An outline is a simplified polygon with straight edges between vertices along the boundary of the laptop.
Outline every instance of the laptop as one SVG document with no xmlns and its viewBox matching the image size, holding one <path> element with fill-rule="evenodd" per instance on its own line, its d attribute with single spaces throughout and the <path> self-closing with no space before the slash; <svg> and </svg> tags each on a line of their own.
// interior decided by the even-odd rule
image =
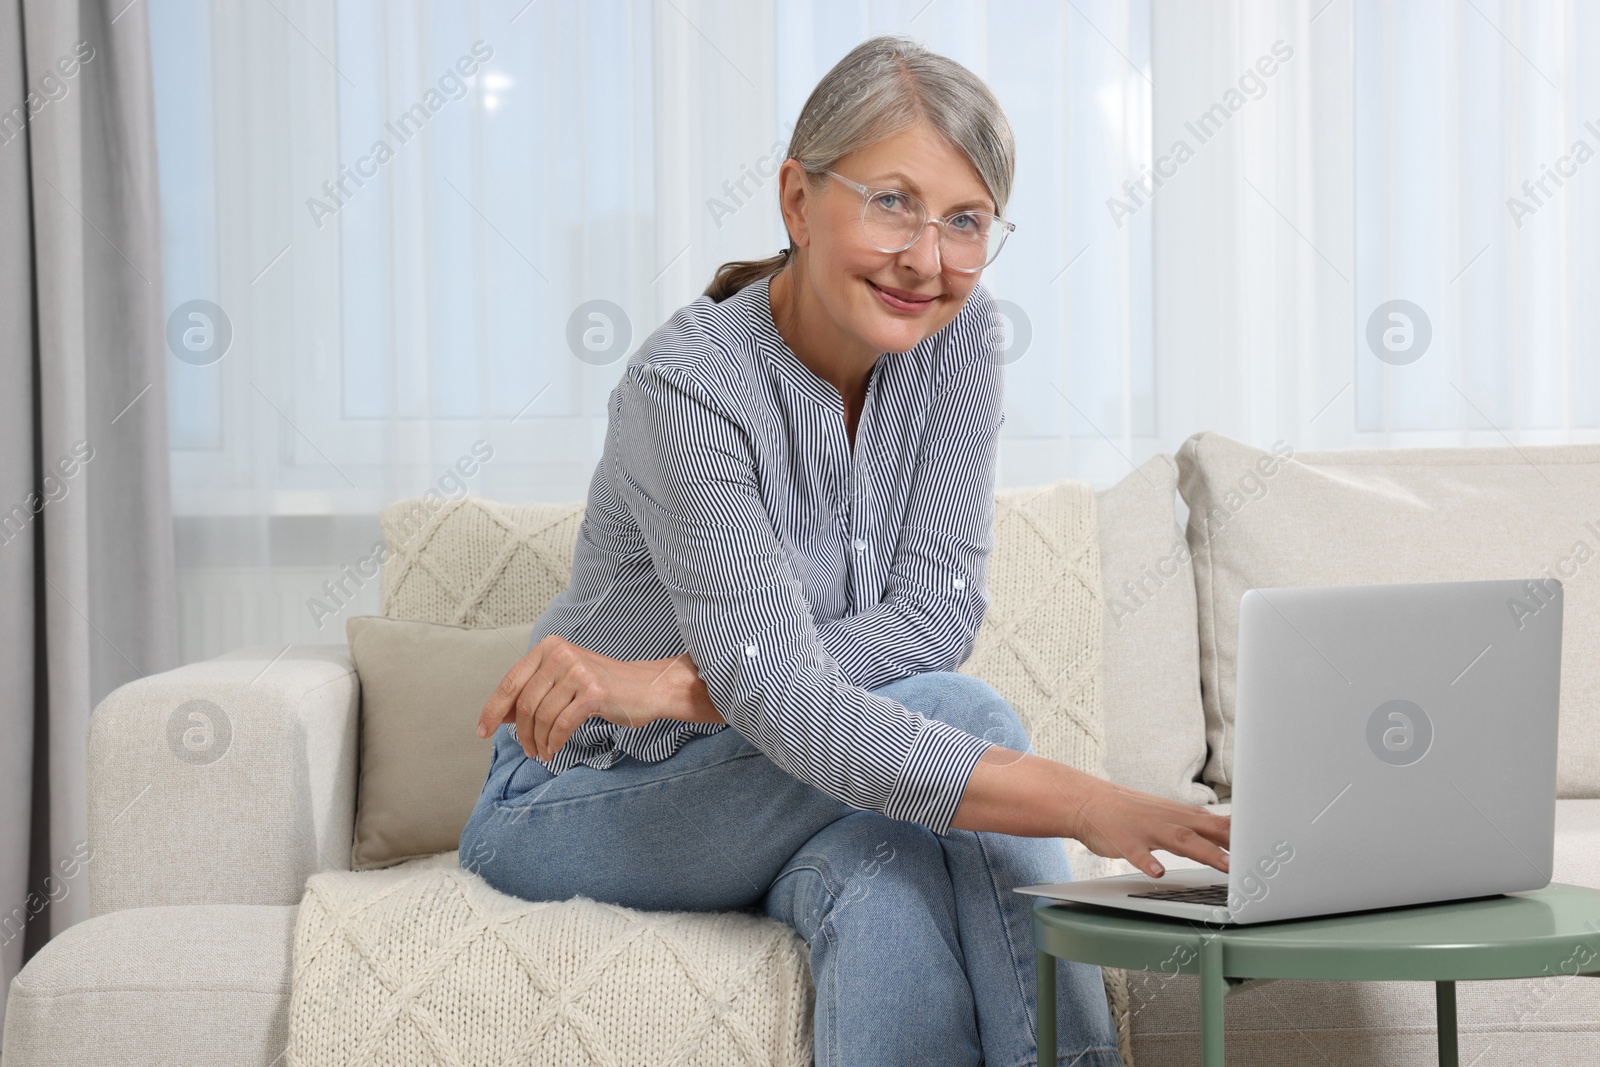
<svg viewBox="0 0 1600 1067">
<path fill-rule="evenodd" d="M 1531 579 L 1247 589 L 1239 605 L 1236 711 L 1233 780 L 1228 873 L 1209 867 L 1017 887 L 1019 893 L 1225 925 L 1249 924 L 1464 899 L 1543 888 L 1552 880 L 1563 593 L 1560 580 Z"/>
</svg>

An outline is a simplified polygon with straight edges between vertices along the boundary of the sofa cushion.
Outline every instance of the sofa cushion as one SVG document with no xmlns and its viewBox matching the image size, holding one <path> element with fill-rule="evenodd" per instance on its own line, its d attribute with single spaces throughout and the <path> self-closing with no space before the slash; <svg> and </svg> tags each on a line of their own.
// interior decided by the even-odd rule
<svg viewBox="0 0 1600 1067">
<path fill-rule="evenodd" d="M 987 575 L 989 601 L 972 653 L 957 670 L 986 682 L 1007 699 L 1023 724 L 1036 753 L 1102 777 L 1106 771 L 1100 676 L 1103 599 L 1099 561 L 1095 496 L 1086 483 L 1066 481 L 1045 485 L 997 490 L 993 547 Z"/>
<path fill-rule="evenodd" d="M 492 755 L 493 740 L 476 736 L 476 721 L 490 695 L 528 648 L 532 624 L 479 628 L 359 615 L 346 621 L 348 645 L 361 685 L 359 784 L 351 861 L 354 869 L 381 867 L 410 858 L 432 855 L 458 847 L 461 831 L 478 798 Z"/>
<path fill-rule="evenodd" d="M 1115 485 L 1097 494 L 1099 552 L 1105 600 L 1102 661 L 1102 694 L 1107 742 L 1106 777 L 1120 784 L 1186 803 L 1205 804 L 1217 801 L 1213 788 L 1198 779 L 1206 758 L 1205 718 L 1201 702 L 1195 589 L 1190 555 L 1176 513 L 1177 467 L 1172 457 L 1158 453 Z"/>
<path fill-rule="evenodd" d="M 1393 449 L 1298 452 L 1285 444 L 1269 451 L 1208 431 L 1189 438 L 1177 452 L 1180 490 L 1190 509 L 1187 538 L 1195 563 L 1202 685 L 1209 753 L 1204 776 L 1224 797 L 1230 794 L 1238 617 L 1241 595 L 1252 587 L 1503 579 L 1559 579 L 1564 586 L 1558 777 L 1559 797 L 1600 797 L 1600 592 L 1595 578 L 1600 550 L 1600 445 Z"/>
<path fill-rule="evenodd" d="M 3 1046 L 6 1063 L 26 1067 L 167 1067 L 174 1064 L 225 1067 L 282 1065 L 287 1045 L 292 941 L 296 905 L 191 904 L 133 908 L 101 914 L 72 925 L 45 944 L 11 982 L 6 1009 Z"/>
<path fill-rule="evenodd" d="M 290 1006 L 290 1062 L 309 1067 L 354 1063 L 651 1063 L 691 1065 L 808 1065 L 811 1053 L 811 992 L 803 943 L 788 926 L 752 912 L 643 912 L 578 897 L 559 902 L 529 902 L 500 892 L 454 863 L 452 853 L 433 863 L 351 874 L 331 872 L 310 877 L 294 935 L 295 973 Z"/>
<path fill-rule="evenodd" d="M 526 623 L 531 626 L 551 600 L 566 587 L 570 579 L 577 538 L 586 507 L 583 502 L 510 504 L 468 496 L 452 502 L 428 496 L 398 500 L 380 512 L 384 549 L 380 586 L 380 614 L 387 617 L 486 627 Z"/>
</svg>

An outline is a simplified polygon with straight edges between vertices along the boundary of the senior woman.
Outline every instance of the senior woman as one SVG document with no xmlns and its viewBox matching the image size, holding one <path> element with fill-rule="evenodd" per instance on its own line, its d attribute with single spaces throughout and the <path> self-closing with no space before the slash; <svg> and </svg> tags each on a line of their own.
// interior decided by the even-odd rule
<svg viewBox="0 0 1600 1067">
<path fill-rule="evenodd" d="M 606 444 L 591 483 L 569 584 L 536 621 L 529 649 L 482 710 L 480 736 L 497 730 L 485 787 L 461 837 L 461 858 L 497 889 L 533 901 L 584 896 L 645 910 L 758 910 L 790 925 L 806 940 L 816 994 L 812 1036 L 818 1065 L 1121 1064 L 1098 967 L 1058 962 L 1058 1048 L 1041 1057 L 1032 1025 L 1036 984 L 1030 900 L 1013 887 L 1071 879 L 1060 837 L 1161 874 L 1150 850 L 1160 847 L 1227 870 L 1228 818 L 1122 787 L 1033 754 L 1017 714 L 991 686 L 954 670 L 970 655 L 986 608 L 1003 369 L 993 350 L 994 301 L 978 280 L 1014 226 L 1000 217 L 1013 181 L 1012 131 L 994 95 L 971 71 L 904 38 L 878 37 L 859 44 L 818 82 L 796 124 L 777 186 L 790 245 L 771 259 L 724 264 L 709 288 L 645 340 L 609 397 Z"/>
</svg>

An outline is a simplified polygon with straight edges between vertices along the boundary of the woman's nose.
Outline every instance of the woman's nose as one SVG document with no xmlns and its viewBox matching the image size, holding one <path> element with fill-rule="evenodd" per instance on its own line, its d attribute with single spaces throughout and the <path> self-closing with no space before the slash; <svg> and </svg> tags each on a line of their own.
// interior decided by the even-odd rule
<svg viewBox="0 0 1600 1067">
<path fill-rule="evenodd" d="M 938 275 L 943 268 L 940 253 L 940 242 L 942 238 L 942 229 L 936 221 L 929 219 L 915 240 L 902 254 L 908 256 L 920 275 L 924 277 L 932 277 Z"/>
</svg>

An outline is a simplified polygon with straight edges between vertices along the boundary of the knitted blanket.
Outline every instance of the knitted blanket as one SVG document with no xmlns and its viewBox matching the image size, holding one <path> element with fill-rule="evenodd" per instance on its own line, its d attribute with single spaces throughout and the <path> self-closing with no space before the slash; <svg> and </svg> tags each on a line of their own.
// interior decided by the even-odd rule
<svg viewBox="0 0 1600 1067">
<path fill-rule="evenodd" d="M 501 893 L 459 865 L 453 852 L 379 871 L 326 872 L 310 877 L 295 927 L 288 1063 L 294 1067 L 479 1067 L 486 1065 L 771 1065 L 809 1067 L 812 995 L 802 941 L 784 924 L 750 913 L 646 913 L 580 898 L 537 904 Z"/>
</svg>

